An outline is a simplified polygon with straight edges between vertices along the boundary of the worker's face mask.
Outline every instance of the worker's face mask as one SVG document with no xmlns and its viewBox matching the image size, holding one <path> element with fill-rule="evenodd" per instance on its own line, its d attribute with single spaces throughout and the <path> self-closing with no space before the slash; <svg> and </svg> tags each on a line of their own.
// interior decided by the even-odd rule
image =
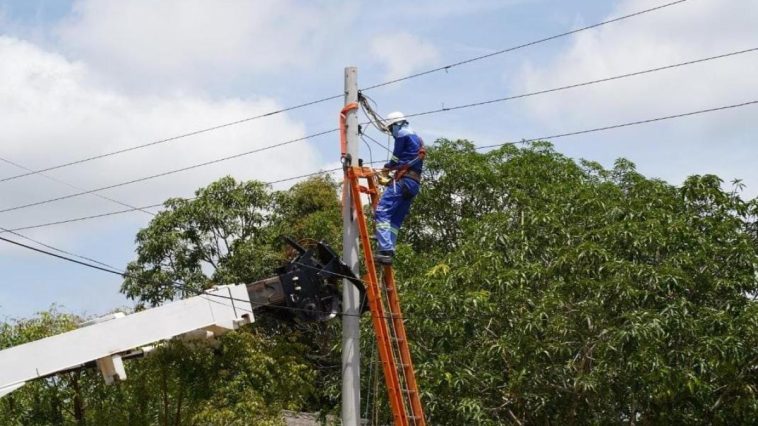
<svg viewBox="0 0 758 426">
<path fill-rule="evenodd" d="M 394 138 L 398 138 L 399 136 L 400 129 L 402 128 L 401 124 L 393 124 L 390 128 L 391 133 Z"/>
</svg>

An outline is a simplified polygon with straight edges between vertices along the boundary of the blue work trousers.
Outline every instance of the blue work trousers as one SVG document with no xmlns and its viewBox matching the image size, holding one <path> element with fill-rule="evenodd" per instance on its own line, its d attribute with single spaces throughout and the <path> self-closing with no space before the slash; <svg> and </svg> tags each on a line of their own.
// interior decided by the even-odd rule
<svg viewBox="0 0 758 426">
<path fill-rule="evenodd" d="M 375 212 L 377 245 L 379 251 L 387 251 L 394 252 L 399 231 L 402 224 L 410 209 L 413 200 L 420 190 L 420 184 L 415 180 L 408 178 L 404 178 L 399 181 L 392 181 L 385 190 L 382 196 Z"/>
</svg>

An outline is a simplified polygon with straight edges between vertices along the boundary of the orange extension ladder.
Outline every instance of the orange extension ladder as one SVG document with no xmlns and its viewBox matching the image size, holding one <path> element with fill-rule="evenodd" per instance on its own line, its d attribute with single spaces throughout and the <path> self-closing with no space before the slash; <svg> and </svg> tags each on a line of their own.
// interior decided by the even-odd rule
<svg viewBox="0 0 758 426">
<path fill-rule="evenodd" d="M 378 349 L 395 425 L 407 425 L 422 426 L 426 424 L 417 385 L 398 295 L 392 266 L 383 266 L 382 283 L 379 282 L 361 195 L 367 194 L 374 212 L 379 201 L 378 176 L 371 167 L 348 166 L 345 185 L 350 192 L 355 216 L 359 228 L 360 242 L 367 274 L 363 278 L 367 290 L 367 295 L 373 326 L 377 340 Z M 367 185 L 361 186 L 360 179 L 365 179 Z"/>
</svg>

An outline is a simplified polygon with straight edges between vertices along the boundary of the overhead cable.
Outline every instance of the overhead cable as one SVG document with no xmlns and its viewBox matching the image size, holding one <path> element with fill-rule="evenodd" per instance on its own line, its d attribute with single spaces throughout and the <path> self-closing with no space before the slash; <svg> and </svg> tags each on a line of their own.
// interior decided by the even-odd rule
<svg viewBox="0 0 758 426">
<path fill-rule="evenodd" d="M 138 210 L 161 207 L 164 203 L 151 204 L 153 205 L 125 209 L 98 214 L 61 220 L 39 224 L 9 229 L 9 230 L 0 232 L 1 233 L 9 231 L 20 231 L 45 227 L 81 221 L 116 215 L 133 212 Z"/>
<path fill-rule="evenodd" d="M 507 142 L 476 147 L 477 150 L 499 147 L 506 145 L 524 144 L 543 140 L 547 140 L 579 135 L 644 124 L 697 115 L 713 112 L 737 108 L 758 104 L 758 100 L 746 102 L 718 107 L 671 115 L 624 123 L 589 129 L 565 133 L 556 134 L 537 138 L 525 139 L 513 142 Z"/>
<path fill-rule="evenodd" d="M 8 229 L 8 231 L 20 231 L 45 227 L 87 220 L 132 212 L 139 209 L 144 209 L 160 207 L 164 205 L 163 203 L 159 203 L 137 208 L 132 208 L 98 214 L 50 222 Z M 343 169 L 339 166 L 338 168 L 328 169 L 297 176 L 285 178 L 264 183 L 269 185 L 316 176 L 337 171 Z M 185 198 L 185 200 L 193 200 L 195 197 Z M 0 231 L 1 233 L 5 231 Z"/>
<path fill-rule="evenodd" d="M 14 245 L 34 251 L 43 254 L 74 263 L 91 268 L 114 274 L 121 275 L 121 273 L 116 270 L 106 267 L 100 266 L 90 263 L 78 260 L 62 255 L 54 253 L 21 243 L 17 241 L 0 236 L 0 241 L 4 241 Z"/>
<path fill-rule="evenodd" d="M 493 52 L 435 68 L 398 78 L 364 88 L 361 90 L 369 90 L 401 82 L 407 80 L 442 71 L 447 71 L 452 68 L 478 61 L 546 42 L 596 28 L 612 23 L 624 20 L 655 11 L 686 2 L 688 0 L 680 0 L 668 3 L 619 17 L 558 34 L 537 40 Z"/>
<path fill-rule="evenodd" d="M 55 247 L 17 232 L 1 227 L 0 226 L 0 231 L 10 233 L 14 235 L 49 249 L 57 251 L 66 255 L 77 257 L 83 260 L 90 262 L 96 263 L 104 267 L 108 268 L 117 269 L 110 265 L 89 257 L 81 255 Z"/>
<path fill-rule="evenodd" d="M 574 84 L 560 87 L 482 101 L 409 114 L 405 117 L 411 117 L 428 115 L 481 106 L 550 93 L 612 81 L 691 65 L 715 60 L 758 51 L 758 47 L 743 50 L 662 66 Z M 237 154 L 180 168 L 149 176 L 94 189 L 45 200 L 4 209 L 0 209 L 0 213 L 17 210 L 58 201 L 144 181 L 217 163 L 294 143 L 338 131 L 338 129 L 332 129 L 303 137 L 290 140 Z M 371 124 L 371 122 L 361 123 L 363 125 Z"/>
<path fill-rule="evenodd" d="M 186 133 L 175 136 L 121 149 L 102 154 L 92 156 L 73 161 L 31 171 L 24 173 L 0 179 L 0 183 L 40 173 L 63 168 L 124 153 L 189 137 L 209 132 L 255 120 L 327 101 L 341 98 L 344 94 L 339 94 L 304 103 L 254 116 Z"/>
<path fill-rule="evenodd" d="M 152 216 L 156 215 L 146 208 L 138 207 L 120 201 L 102 194 L 96 193 L 92 193 L 91 195 L 104 200 L 112 202 L 131 209 L 140 211 Z M 36 173 L 47 179 L 69 187 L 76 190 L 84 191 L 85 189 L 58 178 L 49 175 L 45 173 L 38 172 Z M 18 168 L 29 171 L 33 171 L 33 170 L 18 163 L 0 156 L 0 161 L 4 162 Z"/>
<path fill-rule="evenodd" d="M 53 257 L 82 266 L 119 276 L 123 278 L 129 278 L 139 280 L 138 277 L 116 268 L 103 266 L 75 259 L 71 257 L 55 253 L 35 247 L 10 239 L 0 236 L 0 240 L 35 252 Z M 235 301 L 248 303 L 254 306 L 264 307 L 297 312 L 322 313 L 329 313 L 327 312 L 321 312 L 308 309 L 294 307 L 274 305 L 270 305 L 263 303 L 231 297 L 226 295 L 210 293 L 200 290 L 193 289 L 186 285 L 172 280 L 168 284 L 181 291 L 198 296 L 208 296 Z M 353 314 L 341 313 L 342 316 L 353 316 L 360 317 L 360 314 Z M 53 248 L 54 250 L 62 252 L 64 250 Z M 242 311 L 252 312 L 241 307 Z"/>
<path fill-rule="evenodd" d="M 330 96 L 257 115 L 209 127 L 154 141 L 80 159 L 47 167 L 0 179 L 0 183 L 48 171 L 59 169 L 136 150 L 169 142 L 205 133 L 263 118 L 324 102 L 341 98 L 345 94 L 336 94 Z M 576 29 L 515 46 L 449 64 L 369 86 L 361 89 L 365 91 L 394 84 L 437 72 L 450 70 L 455 67 L 490 58 L 499 55 L 592 29 L 679 4 L 688 0 L 679 0 L 658 6 Z"/>
<path fill-rule="evenodd" d="M 0 209 L 0 213 L 8 212 L 50 203 L 72 198 L 92 193 L 124 186 L 186 171 L 205 166 L 241 157 L 305 140 L 330 133 L 336 132 L 339 129 L 332 129 L 294 139 L 252 150 L 208 161 L 203 162 L 180 168 L 140 178 L 75 193 L 36 202 L 20 205 L 3 209 Z"/>
<path fill-rule="evenodd" d="M 487 100 L 454 106 L 441 108 L 417 113 L 407 114 L 406 117 L 415 117 L 481 106 L 540 95 L 612 81 L 676 68 L 734 56 L 758 51 L 758 47 L 708 57 L 664 66 L 652 68 L 584 82 L 543 90 Z"/>
</svg>

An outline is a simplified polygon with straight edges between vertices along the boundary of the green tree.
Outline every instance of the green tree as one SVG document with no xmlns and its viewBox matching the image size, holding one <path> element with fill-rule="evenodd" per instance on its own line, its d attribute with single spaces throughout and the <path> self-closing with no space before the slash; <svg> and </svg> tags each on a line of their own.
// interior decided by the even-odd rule
<svg viewBox="0 0 758 426">
<path fill-rule="evenodd" d="M 122 292 L 143 304 L 155 305 L 177 297 L 185 297 L 217 284 L 251 282 L 268 276 L 286 257 L 280 237 L 287 234 L 298 240 L 314 237 L 328 242 L 337 248 L 341 231 L 340 215 L 335 183 L 327 177 L 313 178 L 297 184 L 287 191 L 272 191 L 264 184 L 256 181 L 238 182 L 230 177 L 225 177 L 197 191 L 193 199 L 172 198 L 166 201 L 165 208 L 136 236 L 137 258 L 127 266 L 128 274 L 122 286 Z"/>
<path fill-rule="evenodd" d="M 122 291 L 129 297 L 150 305 L 155 305 L 177 297 L 185 297 L 216 283 L 234 283 L 250 281 L 270 271 L 275 255 L 269 248 L 270 237 L 266 226 L 272 205 L 272 196 L 263 184 L 256 182 L 238 183 L 233 179 L 227 177 L 197 191 L 195 198 L 190 200 L 176 198 L 166 201 L 164 210 L 137 234 L 137 259 L 127 266 L 128 275 L 123 284 Z M 185 287 L 178 287 L 175 283 L 180 283 Z"/>
<path fill-rule="evenodd" d="M 629 161 L 619 159 L 611 170 L 593 162 L 568 159 L 543 142 L 520 148 L 507 146 L 481 154 L 469 141 L 440 140 L 427 151 L 424 186 L 403 229 L 395 267 L 423 399 L 430 424 L 683 424 L 750 424 L 758 415 L 758 201 L 741 199 L 738 182 L 728 191 L 716 175 L 692 176 L 679 187 L 642 176 Z M 14 402 L 0 401 L 4 424 L 74 423 L 77 391 L 86 421 L 93 424 L 231 424 L 246 416 L 261 424 L 275 422 L 278 409 L 337 410 L 339 397 L 339 323 L 287 324 L 260 316 L 252 328 L 224 336 L 216 346 L 170 341 L 153 356 L 128 363 L 130 380 L 119 386 L 106 388 L 94 372 L 80 372 L 76 380 L 62 376 L 19 391 Z M 274 191 L 259 183 L 225 178 L 198 191 L 195 200 L 174 199 L 137 237 L 137 259 L 131 263 L 122 291 L 144 305 L 158 304 L 215 284 L 246 282 L 266 277 L 288 254 L 276 237 L 287 232 L 300 240 L 317 237 L 339 247 L 341 229 L 337 185 L 327 178 L 310 179 L 286 191 Z M 370 322 L 364 317 L 364 393 L 378 410 L 379 425 L 390 419 L 383 389 L 366 393 L 373 359 Z M 34 327 L 18 330 L 20 323 L 3 326 L 0 343 L 12 345 L 37 334 Z M 176 281 L 186 284 L 189 290 L 177 292 Z M 58 329 L 47 324 L 45 334 Z"/>
<path fill-rule="evenodd" d="M 0 400 L 0 425 L 49 425 L 53 424 L 130 425 L 234 424 L 281 425 L 281 410 L 298 410 L 314 391 L 315 371 L 299 354 L 304 351 L 300 344 L 285 336 L 274 337 L 252 330 L 227 333 L 214 342 L 174 340 L 162 343 L 145 358 L 130 360 L 126 363 L 127 380 L 116 385 L 106 385 L 95 368 L 86 368 L 31 382 Z M 0 349 L 68 331 L 76 327 L 80 319 L 54 311 L 42 313 L 33 319 L 4 324 L 0 329 Z"/>
<path fill-rule="evenodd" d="M 757 294 L 758 245 L 755 231 L 758 202 L 742 200 L 735 191 L 724 191 L 717 176 L 691 176 L 680 188 L 638 174 L 630 162 L 620 159 L 610 171 L 593 162 L 576 162 L 555 152 L 548 143 L 538 143 L 521 150 L 510 146 L 479 154 L 469 142 L 441 140 L 428 154 L 427 169 L 430 177 L 414 206 L 414 215 L 404 237 L 411 245 L 400 251 L 397 267 L 427 409 L 433 424 L 572 423 L 752 423 L 758 416 L 758 305 L 748 296 Z"/>
<path fill-rule="evenodd" d="M 251 327 L 224 335 L 214 344 L 176 341 L 166 342 L 145 358 L 127 362 L 128 380 L 116 386 L 105 386 L 97 371 L 91 369 L 72 372 L 33 382 L 0 401 L 0 424 L 110 424 L 114 425 L 193 424 L 281 424 L 281 410 L 317 409 L 323 406 L 335 406 L 333 392 L 316 392 L 317 387 L 332 379 L 332 366 L 339 363 L 339 353 L 333 351 L 334 337 L 340 334 L 336 324 L 297 324 L 261 318 Z M 137 259 L 128 265 L 129 275 L 123 283 L 122 291 L 143 306 L 153 306 L 176 298 L 190 296 L 199 290 L 217 284 L 249 282 L 270 276 L 278 265 L 289 256 L 278 236 L 286 234 L 309 245 L 306 239 L 314 236 L 334 244 L 340 242 L 341 224 L 337 185 L 326 176 L 303 181 L 286 191 L 274 191 L 259 182 L 237 182 L 231 178 L 224 178 L 197 191 L 194 199 L 169 199 L 165 208 L 137 237 Z M 8 347 L 56 334 L 75 328 L 82 319 L 52 311 L 32 319 L 3 324 L 0 328 L 0 347 Z"/>
<path fill-rule="evenodd" d="M 49 424 L 60 424 L 65 421 L 76 422 L 84 422 L 82 395 L 78 388 L 79 374 L 69 373 L 54 377 L 43 379 L 27 384 L 23 388 L 0 399 L 0 423 L 9 425 L 34 424 L 38 425 Z M 74 329 L 80 320 L 76 316 L 60 313 L 54 305 L 48 312 L 42 312 L 35 318 L 10 321 L 0 325 L 0 350 L 15 346 Z"/>
<path fill-rule="evenodd" d="M 293 254 L 282 242 L 279 236 L 288 235 L 308 246 L 313 239 L 324 240 L 337 250 L 341 248 L 341 219 L 337 185 L 327 176 L 305 180 L 284 191 L 274 191 L 260 182 L 238 182 L 228 176 L 197 191 L 194 199 L 171 199 L 166 202 L 166 209 L 157 215 L 148 226 L 137 234 L 137 259 L 128 266 L 129 275 L 123 283 L 122 292 L 144 305 L 155 305 L 177 297 L 183 297 L 213 285 L 250 282 L 271 276 L 276 268 Z M 337 387 L 340 354 L 334 344 L 339 339 L 340 331 L 338 322 L 304 324 L 281 320 L 281 316 L 258 315 L 253 329 L 268 336 L 275 342 L 285 337 L 299 344 L 287 346 L 316 373 L 312 383 L 320 391 L 315 393 L 305 386 L 294 388 L 293 392 L 308 396 L 300 408 L 313 411 L 335 406 L 338 400 Z"/>
</svg>

